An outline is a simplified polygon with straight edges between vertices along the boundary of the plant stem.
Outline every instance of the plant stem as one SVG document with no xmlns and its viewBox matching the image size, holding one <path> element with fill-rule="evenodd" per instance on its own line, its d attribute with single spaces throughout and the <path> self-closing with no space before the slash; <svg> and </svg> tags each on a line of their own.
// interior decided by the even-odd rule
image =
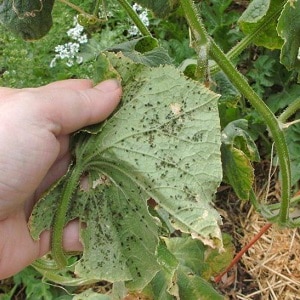
<svg viewBox="0 0 300 300">
<path fill-rule="evenodd" d="M 95 283 L 98 280 L 93 279 L 75 278 L 70 277 L 72 276 L 65 276 L 58 274 L 53 271 L 49 271 L 39 267 L 40 266 L 33 265 L 34 268 L 43 275 L 43 277 L 49 280 L 62 286 L 74 286 L 87 285 Z"/>
<path fill-rule="evenodd" d="M 228 77 L 234 85 L 245 97 L 263 118 L 270 131 L 276 147 L 281 173 L 281 208 L 279 214 L 279 224 L 286 225 L 289 214 L 289 206 L 291 182 L 289 154 L 283 131 L 274 115 L 259 96 L 255 93 L 241 73 L 238 72 L 219 47 L 212 41 L 210 51 L 211 56 L 218 64 L 222 70 Z"/>
<path fill-rule="evenodd" d="M 59 0 L 60 2 L 65 4 L 73 9 L 78 12 L 85 15 L 88 14 L 78 6 L 72 3 L 67 0 Z"/>
<path fill-rule="evenodd" d="M 291 186 L 290 163 L 288 150 L 283 131 L 274 115 L 259 96 L 255 93 L 241 73 L 237 71 L 235 67 L 213 40 L 211 39 L 209 48 L 211 57 L 219 66 L 233 84 L 245 97 L 262 117 L 269 128 L 276 147 L 279 160 L 279 164 L 281 169 L 281 186 L 282 190 L 281 199 L 282 197 L 280 211 L 278 217 L 278 223 L 283 226 L 286 225 L 289 218 L 289 212 L 290 190 Z M 201 19 L 198 18 L 196 9 L 192 0 L 179 0 L 184 10 L 188 22 L 194 35 L 201 37 L 206 34 L 207 40 L 209 37 L 202 23 Z"/>
<path fill-rule="evenodd" d="M 61 199 L 56 211 L 54 218 L 54 222 L 51 239 L 51 246 L 52 256 L 56 263 L 59 268 L 65 268 L 67 265 L 67 260 L 64 252 L 63 245 L 63 231 L 65 224 L 66 220 L 66 216 L 71 198 L 79 182 L 82 171 L 80 167 L 75 166 L 71 172 L 67 175 L 63 189 Z"/>
<path fill-rule="evenodd" d="M 197 13 L 196 7 L 193 2 L 186 0 L 181 0 L 181 5 L 186 15 L 188 14 L 190 17 L 189 21 L 190 25 L 190 28 L 195 28 L 195 30 L 192 30 L 193 38 L 196 40 L 192 43 L 197 53 L 197 68 L 195 73 L 195 77 L 201 81 L 201 82 L 208 83 L 209 79 L 208 58 L 208 56 L 210 41 L 209 37 L 205 33 L 205 29 L 203 26 L 202 22 L 198 22 L 200 17 Z M 191 11 L 195 12 L 192 15 Z"/>
<path fill-rule="evenodd" d="M 122 7 L 124 8 L 127 13 L 139 30 L 143 36 L 152 36 L 150 32 L 147 27 L 141 20 L 138 15 L 133 9 L 131 5 L 129 4 L 127 0 L 117 0 Z"/>
<path fill-rule="evenodd" d="M 100 0 L 96 0 L 96 2 L 93 12 L 93 16 L 98 17 L 98 12 L 100 4 Z"/>
<path fill-rule="evenodd" d="M 282 113 L 278 118 L 278 122 L 279 121 L 282 123 L 284 123 L 293 115 L 300 109 L 300 97 L 299 97 L 291 103 Z"/>
</svg>

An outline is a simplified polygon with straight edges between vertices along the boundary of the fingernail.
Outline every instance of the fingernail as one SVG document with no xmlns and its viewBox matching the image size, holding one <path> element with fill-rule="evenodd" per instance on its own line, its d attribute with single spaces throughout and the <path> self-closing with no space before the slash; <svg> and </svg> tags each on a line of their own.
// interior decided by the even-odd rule
<svg viewBox="0 0 300 300">
<path fill-rule="evenodd" d="M 120 83 L 117 79 L 110 79 L 105 81 L 104 81 L 97 85 L 96 88 L 101 90 L 105 92 L 112 92 L 120 88 L 121 84 Z"/>
</svg>

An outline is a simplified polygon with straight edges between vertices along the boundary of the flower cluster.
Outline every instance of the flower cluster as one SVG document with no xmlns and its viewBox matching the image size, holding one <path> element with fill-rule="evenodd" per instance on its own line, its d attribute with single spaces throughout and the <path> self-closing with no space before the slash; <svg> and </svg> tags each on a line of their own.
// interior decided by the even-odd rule
<svg viewBox="0 0 300 300">
<path fill-rule="evenodd" d="M 145 26 L 149 26 L 149 22 L 148 13 L 147 9 L 143 9 L 141 6 L 136 3 L 134 5 L 133 3 L 133 8 L 136 12 L 141 20 Z M 129 36 L 135 36 L 139 35 L 139 31 L 137 27 L 138 26 L 133 25 L 128 29 Z"/>
<path fill-rule="evenodd" d="M 84 27 L 79 24 L 76 17 L 74 21 L 74 27 L 68 30 L 67 34 L 73 41 L 55 47 L 55 56 L 52 60 L 50 64 L 50 68 L 55 66 L 58 59 L 65 59 L 67 60 L 66 65 L 70 67 L 76 62 L 76 63 L 80 63 L 82 62 L 82 58 L 79 54 L 80 49 L 80 45 L 88 42 L 88 40 L 87 36 L 84 32 Z"/>
</svg>

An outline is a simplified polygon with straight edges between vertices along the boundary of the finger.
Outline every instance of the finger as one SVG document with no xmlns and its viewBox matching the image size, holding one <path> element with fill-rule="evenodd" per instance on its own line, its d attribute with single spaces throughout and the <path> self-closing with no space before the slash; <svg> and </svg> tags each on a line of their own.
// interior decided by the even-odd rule
<svg viewBox="0 0 300 300">
<path fill-rule="evenodd" d="M 63 234 L 63 248 L 66 252 L 79 251 L 83 251 L 83 246 L 81 242 L 80 241 L 80 228 L 81 226 L 78 220 L 73 220 L 68 223 L 64 229 Z M 42 233 L 39 240 L 40 244 L 40 250 L 39 257 L 43 256 L 44 255 L 50 251 L 50 245 L 51 235 L 50 231 L 47 230 Z"/>
<path fill-rule="evenodd" d="M 19 91 L 20 91 L 20 89 L 16 89 L 4 87 L 0 87 L 0 103 L 2 103 L 7 100 L 6 97 L 10 96 L 10 95 L 15 93 Z"/>
<path fill-rule="evenodd" d="M 39 241 L 34 241 L 31 237 L 27 225 L 25 217 L 21 212 L 15 215 L 15 218 L 6 219 L 0 223 L 0 258 L 0 280 L 11 276 L 22 270 L 24 268 L 32 263 L 37 259 L 49 252 L 50 248 L 50 232 L 46 231 L 42 233 Z M 79 240 L 79 232 L 80 230 L 78 221 L 73 221 L 68 224 L 64 230 L 64 249 L 67 251 L 82 251 L 83 247 Z"/>
<path fill-rule="evenodd" d="M 68 134 L 88 125 L 94 124 L 105 120 L 113 111 L 119 102 L 122 92 L 119 83 L 115 80 L 107 80 L 92 88 L 78 90 L 65 88 L 55 88 L 37 89 L 33 91 L 31 97 L 26 96 L 31 105 L 32 113 L 35 113 L 35 117 L 37 118 L 42 116 L 42 121 L 46 122 L 45 126 L 56 135 L 64 134 Z"/>
<path fill-rule="evenodd" d="M 42 88 L 46 90 L 49 89 L 50 91 L 53 89 L 62 88 L 66 89 L 81 90 L 88 89 L 93 87 L 93 84 L 91 80 L 85 79 L 69 79 L 67 80 L 63 80 L 54 82 L 41 87 Z M 17 93 L 21 91 L 21 89 L 10 88 L 4 87 L 0 87 L 0 103 L 7 102 L 15 99 L 10 98 L 6 98 L 9 96 Z M 31 92 L 37 89 L 35 88 L 24 88 L 23 91 L 29 91 Z"/>
<path fill-rule="evenodd" d="M 67 79 L 69 80 L 64 80 L 53 82 L 44 86 L 43 88 L 46 89 L 60 88 L 64 88 L 64 89 L 68 88 L 76 90 L 88 89 L 93 87 L 93 84 L 91 80 L 87 79 Z"/>
<path fill-rule="evenodd" d="M 56 161 L 49 170 L 47 174 L 41 183 L 38 189 L 36 194 L 38 198 L 42 193 L 43 193 L 54 183 L 64 175 L 65 175 L 69 167 L 71 159 L 71 155 L 69 153 L 65 153 L 67 154 L 59 160 Z"/>
</svg>

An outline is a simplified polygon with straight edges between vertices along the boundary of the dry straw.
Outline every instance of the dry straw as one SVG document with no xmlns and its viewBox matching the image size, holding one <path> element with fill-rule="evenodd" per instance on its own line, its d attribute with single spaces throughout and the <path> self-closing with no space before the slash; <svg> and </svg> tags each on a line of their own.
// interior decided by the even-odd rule
<svg viewBox="0 0 300 300">
<path fill-rule="evenodd" d="M 243 256 L 242 261 L 249 273 L 257 283 L 258 287 L 257 291 L 247 295 L 237 295 L 237 299 L 285 300 L 295 300 L 300 299 L 300 233 L 299 229 L 281 229 L 274 225 L 248 250 L 248 252 Z M 244 231 L 244 235 L 241 246 L 245 246 L 260 230 L 266 224 L 265 220 L 252 210 L 250 210 L 249 215 L 245 222 L 242 226 Z"/>
</svg>

